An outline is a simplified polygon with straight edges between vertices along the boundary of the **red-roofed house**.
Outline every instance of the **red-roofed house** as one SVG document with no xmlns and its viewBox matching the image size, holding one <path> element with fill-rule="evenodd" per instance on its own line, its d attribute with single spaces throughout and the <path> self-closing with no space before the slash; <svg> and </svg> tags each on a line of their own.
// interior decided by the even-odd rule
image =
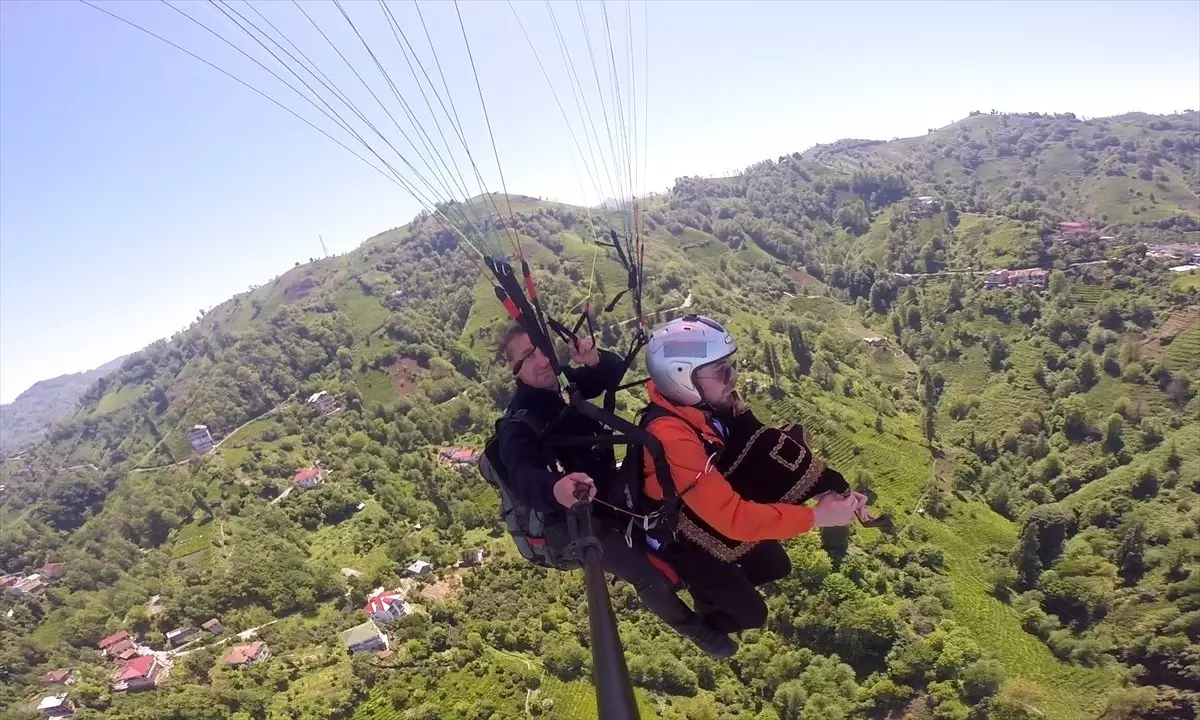
<svg viewBox="0 0 1200 720">
<path fill-rule="evenodd" d="M 127 661 L 136 657 L 140 654 L 137 648 L 131 640 L 123 640 L 109 647 L 105 652 L 108 658 L 120 661 Z"/>
<path fill-rule="evenodd" d="M 476 454 L 474 450 L 468 449 L 461 449 L 456 451 L 452 454 L 450 459 L 452 463 L 459 464 L 473 464 L 476 458 Z"/>
<path fill-rule="evenodd" d="M 135 691 L 151 689 L 155 687 L 164 667 L 154 655 L 145 655 L 136 658 L 127 663 L 117 675 L 113 687 L 114 691 Z"/>
<path fill-rule="evenodd" d="M 299 487 L 306 490 L 315 488 L 321 484 L 323 480 L 323 471 L 316 468 L 311 468 L 298 472 L 295 476 L 293 482 Z"/>
<path fill-rule="evenodd" d="M 14 586 L 24 580 L 23 576 L 14 574 L 10 574 L 0 577 L 0 587 L 6 588 Z"/>
<path fill-rule="evenodd" d="M 43 577 L 49 579 L 56 579 L 62 575 L 65 570 L 67 564 L 63 562 L 54 563 L 48 562 L 41 567 L 37 572 Z"/>
<path fill-rule="evenodd" d="M 223 632 L 223 628 L 218 618 L 213 618 L 203 623 L 201 628 L 213 634 L 220 634 Z"/>
<path fill-rule="evenodd" d="M 258 641 L 249 644 L 236 646 L 230 649 L 225 656 L 225 662 L 230 667 L 237 668 L 270 658 L 269 649 L 265 642 Z"/>
<path fill-rule="evenodd" d="M 1093 230 L 1090 221 L 1082 221 L 1078 222 L 1061 222 L 1058 224 L 1059 234 L 1064 238 L 1075 238 L 1085 236 L 1091 234 Z"/>
<path fill-rule="evenodd" d="M 75 683 L 74 670 L 70 668 L 61 668 L 49 672 L 43 675 L 39 680 L 40 683 L 46 685 L 70 685 Z"/>
<path fill-rule="evenodd" d="M 105 650 L 123 640 L 131 640 L 131 635 L 126 631 L 122 630 L 104 638 L 98 643 L 97 647 L 100 649 Z"/>
<path fill-rule="evenodd" d="M 403 592 L 398 590 L 385 591 L 381 587 L 371 594 L 363 608 L 364 612 L 377 621 L 385 623 L 390 623 L 412 612 L 411 605 L 405 602 Z"/>
</svg>

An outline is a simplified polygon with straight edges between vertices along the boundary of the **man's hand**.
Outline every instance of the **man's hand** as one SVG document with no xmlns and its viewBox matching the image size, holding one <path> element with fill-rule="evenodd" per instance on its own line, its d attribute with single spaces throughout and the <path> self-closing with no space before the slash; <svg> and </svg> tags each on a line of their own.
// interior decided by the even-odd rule
<svg viewBox="0 0 1200 720">
<path fill-rule="evenodd" d="M 586 487 L 588 491 L 587 499 L 592 500 L 596 494 L 596 490 L 593 479 L 585 473 L 576 472 L 568 474 L 556 482 L 553 489 L 554 496 L 558 503 L 564 507 L 569 509 L 573 507 L 577 501 L 575 495 L 578 487 Z"/>
<path fill-rule="evenodd" d="M 835 527 L 849 525 L 854 521 L 859 511 L 865 507 L 866 497 L 859 493 L 852 492 L 844 496 L 834 492 L 828 492 L 821 494 L 813 507 L 814 521 L 814 527 Z"/>
<path fill-rule="evenodd" d="M 571 359 L 575 364 L 587 366 L 591 367 L 597 365 L 600 361 L 599 351 L 595 348 L 595 344 L 593 338 L 587 337 L 578 340 L 570 346 L 570 351 Z"/>
</svg>

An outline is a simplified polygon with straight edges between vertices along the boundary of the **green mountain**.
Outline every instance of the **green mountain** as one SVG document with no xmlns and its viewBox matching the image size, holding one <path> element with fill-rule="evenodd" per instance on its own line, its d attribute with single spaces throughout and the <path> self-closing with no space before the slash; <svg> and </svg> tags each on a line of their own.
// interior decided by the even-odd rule
<svg viewBox="0 0 1200 720">
<path fill-rule="evenodd" d="M 739 368 L 746 395 L 761 417 L 804 423 L 821 455 L 900 519 L 895 534 L 863 529 L 805 535 L 788 543 L 794 574 L 766 591 L 771 614 L 765 629 L 744 634 L 735 659 L 717 663 L 666 631 L 621 583 L 612 589 L 643 718 L 1183 718 L 1197 710 L 1200 492 L 1200 283 L 1165 268 L 1155 246 L 1200 242 L 1199 114 L 1079 120 L 1072 116 L 976 115 L 920 138 L 889 142 L 845 141 L 757 164 L 734 178 L 680 178 L 669 193 L 645 199 L 646 307 L 652 323 L 688 308 L 720 317 L 743 339 Z M 39 598 L 0 594 L 0 718 L 23 717 L 40 696 L 37 677 L 57 667 L 78 668 L 71 695 L 90 717 L 199 718 L 594 718 L 582 577 L 535 570 L 517 558 L 499 522 L 496 498 L 474 472 L 441 463 L 440 447 L 480 445 L 511 392 L 511 379 L 493 355 L 504 315 L 470 250 L 428 216 L 369 239 L 353 253 L 302 265 L 215 308 L 192 326 L 137 353 L 84 394 L 79 410 L 0 474 L 0 570 L 28 573 L 49 561 L 68 563 L 62 576 Z M 624 288 L 624 272 L 592 239 L 620 220 L 598 211 L 513 196 L 505 231 L 531 261 L 545 309 L 566 320 L 587 301 L 600 308 Z M 100 638 L 123 628 L 154 648 L 166 648 L 165 632 L 219 616 L 226 632 L 180 658 L 157 691 L 132 695 L 110 691 L 112 668 L 93 648 Z M 391 626 L 392 655 L 346 655 L 338 634 L 361 623 L 366 594 L 380 586 L 404 588 L 419 611 Z M 256 627 L 273 658 L 238 672 L 224 666 L 221 639 Z M 596 317 L 601 344 L 621 348 L 629 342 L 629 305 Z M 986 287 L 991 268 L 1046 268 L 1046 286 Z M 292 475 L 315 464 L 327 472 L 317 490 L 292 489 Z M 219 447 L 197 458 L 186 433 L 204 423 Z M 336 395 L 338 412 L 323 415 L 306 399 L 322 389 Z M 454 567 L 463 549 L 485 548 L 483 567 Z M 428 577 L 401 577 L 418 558 L 435 564 Z M 618 400 L 627 416 L 642 401 L 635 389 Z M 1061 232 L 1063 221 L 1091 222 L 1091 231 Z"/>
<path fill-rule="evenodd" d="M 52 379 L 39 381 L 18 396 L 12 403 L 0 405 L 0 450 L 5 454 L 38 440 L 48 426 L 57 421 L 69 417 L 77 410 L 79 399 L 93 383 L 119 369 L 126 357 L 120 357 L 93 370 L 64 375 Z"/>
</svg>

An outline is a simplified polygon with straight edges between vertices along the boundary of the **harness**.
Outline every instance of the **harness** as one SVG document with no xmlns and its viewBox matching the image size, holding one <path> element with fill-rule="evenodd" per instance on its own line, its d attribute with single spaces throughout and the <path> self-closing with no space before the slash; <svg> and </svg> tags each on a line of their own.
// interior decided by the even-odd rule
<svg viewBox="0 0 1200 720">
<path fill-rule="evenodd" d="M 658 439 L 648 431 L 648 426 L 655 420 L 665 417 L 674 417 L 686 423 L 695 433 L 709 459 L 704 471 L 713 466 L 723 450 L 723 445 L 708 440 L 701 431 L 677 413 L 651 401 L 639 414 L 637 425 L 631 425 L 636 431 L 640 442 L 634 443 L 621 439 L 629 445 L 625 459 L 615 475 L 607 498 L 597 497 L 595 501 L 629 517 L 625 530 L 626 542 L 632 548 L 636 542 L 644 542 L 647 537 L 660 544 L 674 541 L 683 496 L 694 487 L 694 483 L 680 490 L 676 487 L 669 463 Z M 643 492 L 644 461 L 643 448 L 650 452 L 656 476 L 663 493 L 662 500 L 651 499 Z"/>
</svg>

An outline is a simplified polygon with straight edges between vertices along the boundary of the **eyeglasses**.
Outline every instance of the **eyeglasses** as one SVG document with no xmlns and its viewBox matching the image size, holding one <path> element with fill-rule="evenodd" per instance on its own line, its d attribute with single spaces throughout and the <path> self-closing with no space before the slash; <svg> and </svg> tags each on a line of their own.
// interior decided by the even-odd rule
<svg viewBox="0 0 1200 720">
<path fill-rule="evenodd" d="M 539 349 L 535 346 L 528 349 L 517 361 L 514 365 L 512 371 L 512 375 L 517 376 L 522 368 L 524 363 Z"/>
<path fill-rule="evenodd" d="M 703 375 L 697 374 L 697 377 L 703 377 L 715 380 L 718 380 L 724 384 L 730 383 L 736 368 L 733 360 L 726 359 L 705 367 L 703 371 L 712 371 Z"/>
</svg>

